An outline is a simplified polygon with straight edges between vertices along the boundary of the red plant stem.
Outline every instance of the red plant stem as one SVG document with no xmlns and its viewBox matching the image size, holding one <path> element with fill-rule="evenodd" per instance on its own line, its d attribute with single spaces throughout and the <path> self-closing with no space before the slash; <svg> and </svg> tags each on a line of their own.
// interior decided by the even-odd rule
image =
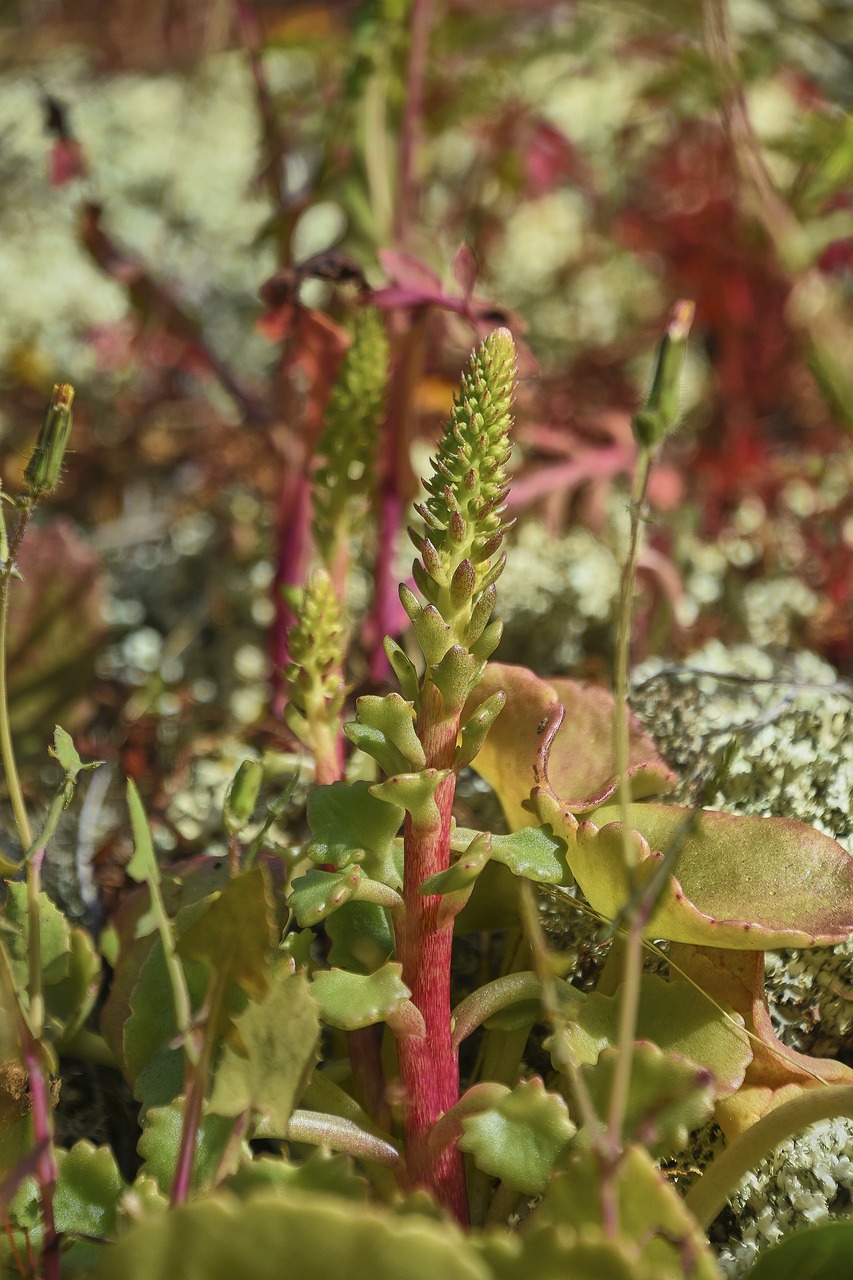
<svg viewBox="0 0 853 1280">
<path fill-rule="evenodd" d="M 38 1045 L 29 1045 L 25 1051 L 24 1060 L 29 1076 L 34 1141 L 39 1153 L 36 1165 L 36 1176 L 39 1187 L 44 1236 L 41 1273 L 44 1280 L 60 1280 L 60 1264 L 59 1241 L 56 1230 L 53 1203 L 57 1178 L 57 1171 L 52 1132 L 52 1118 L 48 1083 L 43 1069 Z"/>
<path fill-rule="evenodd" d="M 172 1208 L 187 1201 L 191 1189 L 197 1141 L 202 1119 L 204 1101 L 207 1090 L 217 1034 L 221 1027 L 221 1007 L 227 987 L 219 971 L 213 973 L 209 981 L 204 1004 L 207 1011 L 201 1050 L 198 1061 L 195 1065 L 187 1059 L 185 1096 L 178 1155 L 170 1199 Z"/>
<path fill-rule="evenodd" d="M 404 1095 L 407 1167 L 413 1185 L 426 1186 L 463 1226 L 469 1221 L 463 1159 L 456 1145 L 444 1149 L 436 1159 L 428 1151 L 428 1138 L 433 1125 L 459 1098 L 458 1058 L 451 1039 L 450 975 L 453 925 L 437 928 L 438 895 L 420 895 L 419 888 L 426 878 L 449 867 L 451 814 L 455 790 L 455 774 L 451 773 L 434 794 L 439 816 L 432 826 L 416 826 L 409 814 L 404 828 L 404 917 L 398 929 L 398 952 L 412 1000 L 423 1017 L 427 1034 L 422 1038 L 402 1037 L 397 1047 Z M 417 728 L 427 759 L 427 767 L 441 769 L 452 766 L 459 728 L 459 717 L 442 718 L 441 695 L 428 679 L 424 686 Z"/>
<path fill-rule="evenodd" d="M 421 124 L 423 116 L 424 87 L 428 62 L 429 33 L 431 22 L 431 0 L 413 0 L 411 14 L 409 55 L 406 76 L 406 98 L 400 140 L 400 176 L 394 223 L 394 234 L 399 243 L 404 243 L 416 211 L 418 183 L 415 167 L 421 136 Z"/>
</svg>

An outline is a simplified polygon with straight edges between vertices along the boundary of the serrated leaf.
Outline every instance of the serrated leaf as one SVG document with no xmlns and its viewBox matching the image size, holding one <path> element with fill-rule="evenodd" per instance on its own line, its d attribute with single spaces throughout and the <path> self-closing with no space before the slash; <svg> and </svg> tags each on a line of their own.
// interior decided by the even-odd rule
<svg viewBox="0 0 853 1280">
<path fill-rule="evenodd" d="M 243 1199 L 262 1190 L 286 1189 L 288 1194 L 294 1189 L 344 1197 L 348 1199 L 366 1201 L 369 1185 L 363 1176 L 355 1172 L 351 1158 L 341 1153 L 333 1153 L 322 1147 L 313 1150 L 306 1160 L 296 1163 L 280 1157 L 261 1156 L 243 1165 L 222 1184 Z"/>
<path fill-rule="evenodd" d="M 307 815 L 313 838 L 308 851 L 314 862 L 330 864 L 338 870 L 354 861 L 363 862 L 366 874 L 395 888 L 401 885 L 392 854 L 394 840 L 406 815 L 403 809 L 372 796 L 368 782 L 357 782 L 351 785 L 339 782 L 313 789 L 308 800 Z"/>
<path fill-rule="evenodd" d="M 85 1140 L 80 1140 L 69 1151 L 57 1150 L 58 1177 L 54 1202 L 54 1209 L 57 1231 L 64 1233 L 71 1233 L 106 1238 L 115 1237 L 119 1199 L 126 1189 L 126 1184 L 118 1169 L 113 1151 L 107 1147 L 97 1147 Z"/>
<path fill-rule="evenodd" d="M 245 1011 L 233 1020 L 248 1057 L 242 1056 L 227 1044 L 220 1060 L 208 1106 L 210 1111 L 219 1115 L 235 1116 L 248 1111 L 267 1115 L 276 1131 L 282 1134 L 316 1060 L 320 1027 L 316 1006 L 307 977 L 303 974 L 292 974 L 285 962 L 272 974 L 270 989 L 262 1001 L 249 1003 Z"/>
<path fill-rule="evenodd" d="M 680 980 L 666 981 L 656 974 L 643 973 L 641 982 L 636 1033 L 638 1039 L 651 1042 L 667 1053 L 673 1053 L 711 1072 L 714 1078 L 715 1097 L 723 1097 L 734 1092 L 740 1085 L 752 1056 L 749 1040 L 736 1015 L 724 1007 L 720 1008 L 692 985 Z M 603 1050 L 618 1045 L 621 990 L 611 997 L 592 991 L 580 1008 L 576 1018 L 565 1030 L 568 1047 L 576 1063 L 593 1065 Z"/>
<path fill-rule="evenodd" d="M 265 867 L 259 865 L 229 882 L 203 916 L 183 933 L 177 944 L 177 953 L 185 958 L 206 963 L 218 971 L 226 983 L 237 983 L 251 998 L 261 998 L 268 989 L 268 962 L 276 941 L 272 892 Z"/>
<path fill-rule="evenodd" d="M 185 1280 L 281 1280 L 283 1258 L 287 1260 L 287 1272 L 300 1280 L 451 1280 L 490 1280 L 489 1271 L 459 1230 L 445 1220 L 435 1221 L 419 1215 L 398 1216 L 347 1200 L 293 1188 L 285 1198 L 277 1191 L 260 1192 L 241 1202 L 233 1196 L 210 1196 L 145 1220 L 130 1229 L 119 1244 L 104 1251 L 102 1262 L 92 1280 L 158 1280 L 173 1275 Z"/>
<path fill-rule="evenodd" d="M 709 1120 L 713 1111 L 715 1083 L 709 1071 L 677 1055 L 663 1053 L 656 1045 L 641 1042 L 634 1045 L 629 1089 L 623 1129 L 627 1141 L 641 1142 L 655 1159 L 679 1152 L 686 1147 L 691 1132 L 697 1130 Z M 608 1047 L 602 1051 L 595 1066 L 585 1065 L 580 1069 L 597 1114 L 601 1119 L 608 1116 L 618 1049 Z"/>
<path fill-rule="evenodd" d="M 531 825 L 510 833 L 492 836 L 492 858 L 508 867 L 514 874 L 540 883 L 557 884 L 569 884 L 573 881 L 566 862 L 566 840 L 554 835 L 549 827 L 537 827 Z M 459 828 L 453 834 L 454 844 L 463 843 L 475 836 L 476 832 Z"/>
<path fill-rule="evenodd" d="M 639 1274 L 645 1280 L 685 1280 L 684 1258 L 690 1257 L 690 1280 L 722 1280 L 722 1275 L 703 1233 L 687 1209 L 679 1192 L 669 1184 L 645 1151 L 637 1147 L 628 1147 L 611 1176 L 612 1195 L 615 1200 L 618 1233 L 608 1232 L 614 1242 L 629 1246 Z M 595 1235 L 605 1227 L 602 1217 L 602 1167 L 596 1154 L 579 1151 L 569 1157 L 564 1167 L 553 1175 L 544 1199 L 533 1215 L 529 1227 L 568 1227 L 584 1233 L 593 1227 Z"/>
<path fill-rule="evenodd" d="M 338 871 L 328 872 L 312 869 L 296 879 L 288 899 L 288 904 L 301 927 L 306 928 L 326 918 L 353 897 L 362 879 L 361 866 L 351 864 Z"/>
<path fill-rule="evenodd" d="M 143 1128 L 137 1149 L 143 1161 L 139 1174 L 154 1179 L 163 1194 L 168 1195 L 174 1179 L 181 1134 L 184 1099 L 179 1096 L 167 1106 L 149 1109 L 143 1120 Z M 233 1171 L 241 1161 L 252 1158 L 248 1144 L 244 1140 L 229 1152 L 229 1145 L 234 1124 L 233 1117 L 225 1117 L 205 1112 L 198 1127 L 193 1168 L 193 1190 L 203 1190 L 211 1185 L 218 1171 L 223 1174 Z M 227 1151 L 229 1155 L 228 1168 L 219 1169 Z"/>
<path fill-rule="evenodd" d="M 356 974 L 339 969 L 321 970 L 314 974 L 312 989 L 322 1021 L 345 1030 L 353 1030 L 379 1022 L 395 1020 L 410 1003 L 410 990 L 401 979 L 402 965 L 389 961 L 375 972 L 368 974 Z"/>
<path fill-rule="evenodd" d="M 478 1168 L 502 1181 L 512 1189 L 532 1195 L 543 1193 L 555 1165 L 575 1132 L 565 1101 L 560 1095 L 546 1090 L 541 1079 L 535 1078 L 517 1085 L 494 1107 L 483 1113 L 462 1119 L 463 1136 L 459 1140 L 459 1147 L 472 1155 Z"/>
</svg>

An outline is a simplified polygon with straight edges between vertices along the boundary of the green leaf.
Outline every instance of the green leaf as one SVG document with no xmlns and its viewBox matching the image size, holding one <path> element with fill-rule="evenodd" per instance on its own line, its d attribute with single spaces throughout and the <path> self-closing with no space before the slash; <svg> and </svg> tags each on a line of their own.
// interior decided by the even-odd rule
<svg viewBox="0 0 853 1280">
<path fill-rule="evenodd" d="M 324 1148 L 313 1149 L 307 1160 L 297 1163 L 278 1157 L 262 1156 L 242 1165 L 236 1172 L 223 1182 L 223 1186 L 243 1199 L 262 1190 L 286 1189 L 288 1194 L 294 1189 L 338 1196 L 354 1200 L 366 1201 L 369 1185 L 366 1179 L 355 1172 L 351 1157 L 340 1153 L 333 1153 Z"/>
<path fill-rule="evenodd" d="M 710 1119 L 713 1109 L 715 1082 L 709 1071 L 673 1054 L 665 1054 L 656 1045 L 641 1042 L 634 1046 L 624 1128 L 626 1140 L 641 1142 L 655 1159 L 679 1152 L 687 1146 L 690 1133 L 698 1129 Z M 584 1065 L 581 1070 L 598 1117 L 608 1117 L 618 1049 L 609 1047 L 603 1050 L 594 1066 Z"/>
<path fill-rule="evenodd" d="M 402 965 L 389 961 L 374 973 L 358 974 L 339 969 L 321 970 L 314 974 L 312 988 L 323 1022 L 347 1030 L 352 1030 L 384 1021 L 394 1024 L 420 1016 L 410 1000 L 411 990 L 401 981 Z"/>
<path fill-rule="evenodd" d="M 575 1132 L 565 1101 L 559 1094 L 547 1092 L 541 1079 L 534 1078 L 507 1092 L 498 1105 L 483 1113 L 462 1119 L 463 1136 L 459 1140 L 459 1148 L 473 1155 L 477 1167 L 490 1175 L 501 1179 L 507 1186 L 532 1196 L 544 1191 L 555 1164 Z"/>
<path fill-rule="evenodd" d="M 393 858 L 393 843 L 405 817 L 404 809 L 372 796 L 368 782 L 357 782 L 351 785 L 339 782 L 313 789 L 308 800 L 307 815 L 313 838 L 307 852 L 315 862 L 330 864 L 338 870 L 353 862 L 363 862 L 366 874 L 397 889 L 401 883 Z"/>
<path fill-rule="evenodd" d="M 796 820 L 753 817 L 703 810 L 685 842 L 670 880 L 644 933 L 651 937 L 739 950 L 763 950 L 779 947 L 829 945 L 844 941 L 853 931 L 853 858 L 831 838 Z M 568 861 L 579 885 L 594 908 L 612 919 L 631 895 L 625 870 L 619 809 L 615 806 L 597 810 L 594 821 L 581 823 L 575 840 L 565 831 L 569 844 Z M 671 841 L 678 837 L 689 812 L 673 805 L 629 805 L 628 822 L 639 833 L 640 883 L 650 878 Z"/>
<path fill-rule="evenodd" d="M 56 724 L 54 731 L 54 742 L 52 748 L 48 748 L 49 754 L 57 760 L 65 773 L 72 779 L 76 779 L 78 773 L 86 767 L 77 752 L 70 734 Z M 87 768 L 93 768 L 90 764 Z"/>
<path fill-rule="evenodd" d="M 163 1194 L 168 1195 L 174 1179 L 181 1133 L 184 1098 L 179 1096 L 167 1106 L 149 1109 L 143 1120 L 143 1128 L 137 1149 L 143 1161 L 139 1174 L 154 1179 Z M 198 1191 L 210 1187 L 229 1148 L 234 1122 L 233 1117 L 225 1117 L 205 1112 L 197 1133 L 193 1171 L 193 1190 Z M 230 1154 L 229 1167 L 221 1170 L 222 1174 L 233 1171 L 240 1161 L 251 1159 L 249 1144 L 243 1141 Z"/>
<path fill-rule="evenodd" d="M 406 701 L 397 693 L 391 693 L 382 697 L 371 695 L 359 697 L 356 702 L 357 724 L 345 726 L 345 733 L 358 746 L 376 759 L 386 775 L 419 770 L 425 767 L 426 759 L 423 748 L 415 729 L 415 710 L 412 702 Z"/>
<path fill-rule="evenodd" d="M 361 867 L 351 864 L 338 871 L 328 872 L 312 869 L 296 879 L 287 901 L 301 928 L 308 927 L 324 919 L 352 898 L 359 886 L 362 876 Z"/>
<path fill-rule="evenodd" d="M 588 1226 L 580 1239 L 579 1233 L 563 1225 L 538 1225 L 534 1219 L 522 1236 L 507 1233 L 482 1237 L 473 1243 L 491 1267 L 493 1280 L 581 1280 L 658 1280 L 657 1275 L 636 1259 L 634 1246 L 627 1242 L 616 1242 Z"/>
<path fill-rule="evenodd" d="M 492 836 L 492 856 L 494 860 L 507 866 L 514 874 L 540 883 L 557 884 L 570 884 L 572 879 L 566 864 L 566 841 L 554 835 L 550 829 L 530 825 L 511 833 Z M 458 828 L 453 834 L 453 844 L 457 847 L 475 836 L 476 832 Z"/>
<path fill-rule="evenodd" d="M 395 947 L 394 935 L 386 911 L 375 903 L 350 901 L 328 918 L 325 926 L 326 934 L 332 943 L 328 956 L 329 965 L 359 973 L 373 973 L 383 965 L 394 955 Z"/>
<path fill-rule="evenodd" d="M 139 793 L 133 780 L 129 779 L 127 785 L 127 799 L 134 842 L 134 852 L 125 870 L 130 878 L 141 883 L 160 883 L 160 872 L 154 850 L 149 824 Z"/>
<path fill-rule="evenodd" d="M 750 1044 L 738 1018 L 725 1008 L 720 1009 L 692 985 L 680 980 L 666 981 L 656 974 L 642 974 L 636 1034 L 638 1039 L 651 1042 L 666 1053 L 675 1054 L 711 1072 L 714 1078 L 716 1098 L 726 1096 L 739 1088 L 752 1055 Z M 577 1064 L 594 1064 L 604 1049 L 614 1047 L 618 1044 L 621 990 L 612 996 L 591 992 L 580 1008 L 576 1018 L 565 1031 L 570 1051 Z"/>
<path fill-rule="evenodd" d="M 58 1177 L 54 1205 L 57 1230 L 63 1233 L 73 1233 L 107 1238 L 116 1236 L 118 1200 L 127 1187 L 119 1171 L 113 1153 L 108 1147 L 96 1147 L 86 1140 L 80 1140 L 69 1151 L 57 1150 Z"/>
<path fill-rule="evenodd" d="M 463 841 L 470 836 L 470 843 L 466 843 L 464 850 L 448 869 L 427 878 L 419 888 L 419 893 L 423 895 L 434 894 L 449 894 L 470 889 L 475 881 L 487 864 L 492 854 L 492 849 L 495 838 L 489 833 L 477 833 L 473 831 L 462 831 L 458 830 L 453 835 Z"/>
<path fill-rule="evenodd" d="M 489 1271 L 460 1231 L 447 1221 L 434 1221 L 419 1215 L 398 1216 L 347 1200 L 293 1188 L 285 1198 L 276 1191 L 260 1192 L 243 1201 L 220 1193 L 149 1218 L 131 1228 L 119 1244 L 104 1251 L 102 1262 L 92 1280 L 161 1280 L 170 1275 L 185 1280 L 281 1280 L 284 1259 L 288 1275 L 304 1280 L 455 1280 L 491 1280 Z"/>
<path fill-rule="evenodd" d="M 59 1036 L 59 1048 L 79 1030 L 92 1010 L 100 990 L 102 971 L 101 961 L 88 932 L 76 927 L 70 930 L 70 949 L 68 973 L 61 981 L 45 988 L 46 1013 L 49 1021 Z"/>
<path fill-rule="evenodd" d="M 428 768 L 416 773 L 402 773 L 370 787 L 370 793 L 381 800 L 401 807 L 411 814 L 413 824 L 419 828 L 430 828 L 437 825 L 440 815 L 434 796 L 439 786 L 450 776 L 451 770 Z"/>
<path fill-rule="evenodd" d="M 320 1027 L 316 1006 L 305 974 L 292 974 L 284 961 L 272 975 L 270 990 L 261 1002 L 251 1002 L 243 1013 L 233 1020 L 248 1057 L 237 1053 L 227 1044 L 217 1070 L 208 1110 L 219 1115 L 235 1116 L 247 1111 L 266 1114 L 278 1132 L 283 1133 L 316 1060 Z"/>
<path fill-rule="evenodd" d="M 60 982 L 68 976 L 71 959 L 71 935 L 68 921 L 43 891 L 39 896 L 40 945 L 42 974 L 45 986 Z M 26 997 L 28 986 L 28 960 L 27 951 L 29 931 L 27 905 L 27 885 L 22 882 L 8 884 L 4 919 L 11 928 L 5 942 L 17 988 Z"/>
<path fill-rule="evenodd" d="M 178 954 L 188 959 L 205 962 L 221 974 L 225 982 L 239 984 L 251 998 L 261 998 L 268 989 L 268 961 L 276 941 L 272 892 L 265 867 L 258 866 L 229 882 L 206 912 L 182 934 L 177 946 Z"/>
<path fill-rule="evenodd" d="M 745 1276 L 743 1280 L 831 1280 L 835 1277 L 844 1277 L 849 1273 L 850 1261 L 853 1256 L 853 1222 L 832 1222 L 800 1231 L 765 1253 Z"/>
<path fill-rule="evenodd" d="M 685 1280 L 685 1257 L 690 1259 L 689 1280 L 722 1280 L 722 1275 L 705 1238 L 677 1190 L 670 1186 L 644 1149 L 628 1147 L 611 1177 L 618 1233 L 612 1240 L 629 1248 L 638 1274 L 645 1280 Z M 530 1226 L 574 1229 L 594 1238 L 605 1226 L 602 1220 L 602 1168 L 598 1157 L 591 1152 L 579 1152 L 570 1157 L 565 1167 L 553 1175 L 544 1199 L 533 1215 Z"/>
</svg>

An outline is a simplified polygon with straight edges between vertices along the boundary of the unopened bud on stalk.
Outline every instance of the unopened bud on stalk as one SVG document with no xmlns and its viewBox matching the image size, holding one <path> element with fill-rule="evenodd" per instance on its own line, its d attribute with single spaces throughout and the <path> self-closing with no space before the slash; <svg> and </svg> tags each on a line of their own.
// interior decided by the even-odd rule
<svg viewBox="0 0 853 1280">
<path fill-rule="evenodd" d="M 24 472 L 24 480 L 31 497 L 39 498 L 54 491 L 58 485 L 61 473 L 62 465 L 72 426 L 72 406 L 74 398 L 74 388 L 67 383 L 54 386 L 53 394 L 40 430 L 35 447 Z"/>
<path fill-rule="evenodd" d="M 230 834 L 238 834 L 248 825 L 254 811 L 263 778 L 263 766 L 258 760 L 245 760 L 240 765 L 228 789 L 224 803 L 223 814 L 226 827 Z"/>
<path fill-rule="evenodd" d="M 633 418 L 633 432 L 638 443 L 648 449 L 654 448 L 677 428 L 680 416 L 680 386 L 687 346 L 687 341 L 695 311 L 695 305 L 692 301 L 680 300 L 674 306 L 671 320 L 657 348 L 655 369 L 650 389 L 644 406 Z"/>
</svg>

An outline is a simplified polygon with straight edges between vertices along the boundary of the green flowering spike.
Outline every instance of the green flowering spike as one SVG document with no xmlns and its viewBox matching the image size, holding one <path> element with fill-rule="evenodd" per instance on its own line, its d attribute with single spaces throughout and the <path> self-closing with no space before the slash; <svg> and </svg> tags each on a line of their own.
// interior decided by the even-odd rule
<svg viewBox="0 0 853 1280">
<path fill-rule="evenodd" d="M 345 693 L 342 671 L 344 658 L 345 636 L 339 602 L 330 576 L 325 569 L 318 569 L 311 575 L 297 605 L 298 619 L 290 631 L 288 641 L 292 659 L 285 672 L 289 698 L 284 717 L 292 731 L 314 751 L 320 773 L 322 760 L 334 774 L 333 758 L 335 754 Z"/>
<path fill-rule="evenodd" d="M 32 454 L 24 471 L 24 481 L 31 496 L 36 499 L 53 492 L 59 483 L 63 461 L 72 426 L 72 406 L 75 392 L 73 387 L 67 384 L 60 384 L 55 386 Z"/>
<path fill-rule="evenodd" d="M 688 338 L 695 310 L 694 303 L 680 300 L 674 307 L 672 318 L 657 348 L 655 368 L 650 389 L 644 406 L 634 417 L 632 426 L 638 444 L 648 449 L 658 445 L 677 428 L 680 416 L 680 384 L 684 366 Z"/>
<path fill-rule="evenodd" d="M 418 509 L 428 527 L 428 537 L 413 537 L 421 557 L 412 568 L 415 582 L 430 605 L 414 617 L 410 601 L 403 600 L 430 668 L 440 661 L 453 644 L 466 646 L 474 615 L 481 632 L 486 621 L 478 607 L 486 590 L 501 572 L 502 562 L 493 562 L 507 528 L 503 504 L 508 490 L 506 467 L 511 451 L 509 440 L 510 410 L 515 374 L 515 350 L 511 336 L 505 328 L 492 333 L 470 359 L 436 458 L 431 461 L 435 473 L 425 484 L 429 497 Z M 443 647 L 438 643 L 437 625 L 425 618 L 431 604 L 450 632 Z"/>
<path fill-rule="evenodd" d="M 342 541 L 348 538 L 363 516 L 368 495 L 364 479 L 372 474 L 372 462 L 376 452 L 388 368 L 388 343 L 382 315 L 374 309 L 365 309 L 358 313 L 354 324 L 353 341 L 345 357 L 325 415 L 325 429 L 318 443 L 319 466 L 314 477 L 314 534 L 318 550 L 325 564 L 330 568 Z"/>
</svg>

